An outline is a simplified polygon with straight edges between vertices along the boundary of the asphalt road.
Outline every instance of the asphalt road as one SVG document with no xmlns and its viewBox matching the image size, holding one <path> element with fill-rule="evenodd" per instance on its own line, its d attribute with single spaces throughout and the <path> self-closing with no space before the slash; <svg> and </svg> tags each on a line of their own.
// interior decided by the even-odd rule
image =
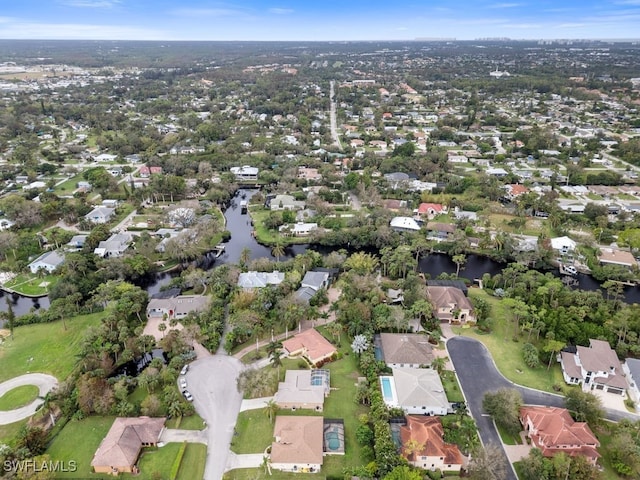
<svg viewBox="0 0 640 480">
<path fill-rule="evenodd" d="M 0 397 L 6 393 L 20 386 L 31 385 L 38 387 L 39 391 L 39 397 L 29 404 L 20 408 L 9 411 L 0 411 L 0 425 L 10 424 L 29 417 L 33 415 L 44 401 L 41 397 L 44 397 L 47 393 L 58 385 L 57 379 L 51 375 L 38 373 L 30 373 L 13 378 L 0 384 Z"/>
<path fill-rule="evenodd" d="M 493 392 L 501 388 L 516 388 L 521 392 L 524 404 L 564 407 L 564 399 L 561 395 L 557 395 L 519 386 L 508 380 L 498 371 L 490 354 L 484 345 L 477 340 L 467 337 L 453 337 L 448 340 L 447 349 L 457 375 L 468 406 L 473 417 L 476 421 L 483 444 L 492 444 L 499 445 L 504 454 L 500 439 L 491 418 L 485 415 L 482 408 L 482 400 L 486 392 Z M 609 409 L 605 409 L 606 418 L 613 421 L 619 421 L 624 417 L 635 421 L 639 419 L 638 415 Z M 509 479 L 517 480 L 513 472 L 509 471 Z"/>
<path fill-rule="evenodd" d="M 197 360 L 190 365 L 186 378 L 189 392 L 193 395 L 195 408 L 198 413 L 206 422 L 207 446 L 208 444 L 204 480 L 218 480 L 222 479 L 227 463 L 230 445 L 235 425 L 242 401 L 242 397 L 237 388 L 237 379 L 244 366 L 238 359 L 222 354 L 218 354 L 213 356 Z"/>
</svg>

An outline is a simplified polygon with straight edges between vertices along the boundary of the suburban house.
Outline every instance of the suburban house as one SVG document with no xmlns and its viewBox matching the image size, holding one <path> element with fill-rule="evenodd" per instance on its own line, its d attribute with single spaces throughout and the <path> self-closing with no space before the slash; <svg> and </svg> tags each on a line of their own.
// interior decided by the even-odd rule
<svg viewBox="0 0 640 480">
<path fill-rule="evenodd" d="M 634 266 L 638 266 L 638 263 L 632 253 L 623 250 L 607 248 L 601 248 L 600 250 L 601 252 L 598 258 L 599 263 L 603 265 L 617 265 L 626 267 L 630 268 Z"/>
<path fill-rule="evenodd" d="M 264 288 L 269 285 L 275 286 L 280 285 L 285 278 L 285 273 L 277 271 L 269 272 L 248 271 L 239 274 L 237 286 L 244 289 Z"/>
<path fill-rule="evenodd" d="M 409 217 L 403 217 L 399 216 L 391 219 L 390 224 L 391 229 L 397 232 L 414 232 L 419 231 L 421 227 L 419 223 L 413 218 Z"/>
<path fill-rule="evenodd" d="M 396 407 L 402 408 L 408 414 L 435 415 L 446 415 L 449 408 L 449 403 L 440 378 L 437 372 L 432 369 L 411 368 L 407 367 L 392 368 L 393 376 L 380 376 L 381 388 L 385 404 L 391 408 Z"/>
<path fill-rule="evenodd" d="M 286 236 L 291 236 L 295 237 L 302 236 L 308 236 L 319 228 L 317 223 L 313 223 L 297 222 L 298 223 L 281 225 L 279 228 L 280 233 Z"/>
<path fill-rule="evenodd" d="M 407 201 L 405 200 L 391 199 L 384 199 L 382 202 L 382 206 L 386 209 L 394 212 L 398 212 L 398 211 L 407 207 Z"/>
<path fill-rule="evenodd" d="M 337 349 L 315 329 L 310 329 L 298 334 L 293 337 L 282 342 L 283 349 L 286 356 L 290 357 L 299 356 L 305 357 L 312 366 L 316 366 L 329 360 L 337 353 Z"/>
<path fill-rule="evenodd" d="M 629 384 L 628 393 L 631 399 L 636 403 L 640 402 L 640 360 L 632 358 L 627 358 L 623 364 L 622 363 L 623 370 L 627 378 Z"/>
<path fill-rule="evenodd" d="M 94 472 L 115 475 L 122 473 L 139 473 L 136 464 L 142 448 L 156 446 L 164 426 L 165 418 L 151 418 L 147 417 L 127 418 L 118 417 L 114 421 L 109 431 L 94 454 L 91 464 Z"/>
<path fill-rule="evenodd" d="M 43 270 L 49 273 L 53 272 L 57 268 L 64 263 L 64 255 L 59 253 L 56 251 L 50 251 L 44 253 L 28 264 L 29 269 L 33 274 L 37 274 L 39 270 Z"/>
<path fill-rule="evenodd" d="M 65 246 L 66 250 L 70 251 L 79 250 L 83 248 L 86 241 L 88 235 L 84 234 L 74 235 L 70 240 Z"/>
<path fill-rule="evenodd" d="M 145 166 L 141 166 L 138 172 L 141 178 L 148 178 L 152 175 L 157 174 L 162 174 L 162 167 L 153 166 L 151 167 Z"/>
<path fill-rule="evenodd" d="M 428 340 L 428 336 L 421 334 L 406 334 L 382 333 L 374 337 L 374 342 L 377 360 L 383 360 L 388 367 L 403 367 L 418 368 L 422 366 L 430 366 L 435 357 L 433 353 L 433 349 Z"/>
<path fill-rule="evenodd" d="M 574 240 L 566 236 L 561 237 L 555 237 L 550 239 L 552 249 L 563 255 L 575 251 L 577 244 Z"/>
<path fill-rule="evenodd" d="M 583 422 L 575 422 L 565 408 L 534 406 L 526 406 L 520 408 L 520 421 L 524 428 L 525 433 L 531 440 L 532 445 L 539 449 L 545 457 L 551 457 L 558 453 L 562 452 L 572 457 L 579 455 L 583 456 L 594 466 L 600 456 L 596 449 L 601 445 L 587 424 Z"/>
<path fill-rule="evenodd" d="M 115 208 L 118 206 L 119 202 L 119 200 L 113 199 L 106 199 L 101 202 L 102 207 Z"/>
<path fill-rule="evenodd" d="M 274 429 L 274 440 L 271 446 L 270 462 L 271 468 L 287 472 L 310 473 L 315 473 L 320 471 L 323 461 L 323 447 L 324 421 L 322 416 L 280 416 L 276 417 Z"/>
<path fill-rule="evenodd" d="M 460 289 L 448 286 L 427 286 L 427 294 L 434 308 L 434 315 L 441 321 L 460 324 L 475 323 L 476 319 L 471 302 Z"/>
<path fill-rule="evenodd" d="M 446 208 L 442 204 L 428 203 L 421 203 L 415 213 L 418 218 L 422 218 L 433 219 L 437 215 L 444 213 L 446 213 Z"/>
<path fill-rule="evenodd" d="M 267 200 L 269 208 L 273 211 L 284 210 L 299 210 L 304 209 L 305 205 L 305 201 L 297 201 L 292 195 L 288 195 L 282 194 Z"/>
<path fill-rule="evenodd" d="M 504 186 L 505 192 L 506 190 L 505 197 L 510 200 L 513 200 L 522 195 L 530 191 L 529 189 L 523 185 L 519 184 L 510 184 Z"/>
<path fill-rule="evenodd" d="M 298 167 L 298 171 L 297 178 L 309 180 L 313 181 L 317 181 L 322 180 L 322 176 L 319 172 L 317 168 L 311 168 L 303 166 Z"/>
<path fill-rule="evenodd" d="M 409 415 L 405 418 L 407 423 L 400 428 L 400 439 L 402 446 L 401 453 L 411 466 L 430 470 L 451 471 L 461 471 L 464 459 L 457 445 L 446 443 L 444 439 L 444 430 L 440 417 Z M 421 446 L 418 450 L 414 451 L 406 447 L 411 443 Z"/>
<path fill-rule="evenodd" d="M 625 396 L 628 385 L 620 362 L 615 352 L 606 341 L 591 339 L 589 347 L 579 346 L 566 348 L 560 353 L 559 358 L 565 383 L 573 385 L 582 385 L 583 391 L 598 390 Z"/>
<path fill-rule="evenodd" d="M 285 376 L 284 382 L 280 382 L 278 389 L 274 397 L 275 402 L 279 408 L 295 410 L 300 409 L 312 409 L 316 411 L 322 411 L 325 397 L 329 396 L 330 386 L 330 372 L 327 370 L 287 370 Z"/>
<path fill-rule="evenodd" d="M 256 181 L 258 178 L 259 169 L 255 167 L 247 166 L 243 166 L 239 167 L 231 167 L 230 170 L 235 176 L 238 181 Z"/>
<path fill-rule="evenodd" d="M 433 239 L 439 241 L 443 241 L 447 240 L 455 233 L 456 229 L 455 225 L 451 224 L 441 223 L 428 223 L 426 229 L 428 238 Z"/>
<path fill-rule="evenodd" d="M 95 208 L 83 217 L 88 221 L 97 224 L 103 224 L 109 222 L 115 213 L 115 209 L 101 206 Z"/>
<path fill-rule="evenodd" d="M 168 320 L 174 318 L 178 319 L 183 318 L 192 312 L 199 312 L 205 310 L 208 306 L 210 302 L 210 297 L 201 295 L 182 295 L 170 298 L 154 298 L 149 301 L 146 312 L 148 318 L 157 318 L 166 316 Z"/>
<path fill-rule="evenodd" d="M 326 289 L 329 287 L 331 280 L 331 276 L 329 272 L 325 271 L 314 271 L 316 270 L 306 272 L 300 287 L 295 294 L 295 298 L 307 304 L 313 296 L 321 289 Z"/>
<path fill-rule="evenodd" d="M 129 247 L 133 240 L 133 236 L 129 233 L 117 233 L 112 235 L 106 240 L 99 242 L 98 246 L 94 250 L 94 254 L 104 258 L 118 257 L 122 256 Z"/>
</svg>

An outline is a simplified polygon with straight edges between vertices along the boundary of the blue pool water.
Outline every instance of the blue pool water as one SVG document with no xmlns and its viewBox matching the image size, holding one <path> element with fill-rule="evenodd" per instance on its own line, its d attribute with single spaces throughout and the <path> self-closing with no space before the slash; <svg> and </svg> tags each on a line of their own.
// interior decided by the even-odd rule
<svg viewBox="0 0 640 480">
<path fill-rule="evenodd" d="M 381 378 L 381 382 L 383 393 L 385 400 L 391 400 L 393 399 L 393 395 L 391 387 L 390 379 L 382 377 L 384 378 Z"/>
</svg>

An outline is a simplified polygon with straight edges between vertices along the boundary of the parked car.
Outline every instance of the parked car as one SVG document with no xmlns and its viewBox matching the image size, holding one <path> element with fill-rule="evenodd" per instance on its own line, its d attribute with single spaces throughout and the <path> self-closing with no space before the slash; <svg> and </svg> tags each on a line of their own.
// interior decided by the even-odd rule
<svg viewBox="0 0 640 480">
<path fill-rule="evenodd" d="M 184 378 L 180 378 L 179 383 L 181 391 L 182 390 L 186 390 L 187 388 L 187 383 L 185 378 L 183 377 Z"/>
<path fill-rule="evenodd" d="M 193 397 L 186 389 L 182 391 L 182 393 L 184 397 L 187 401 L 191 402 L 193 401 Z"/>
<path fill-rule="evenodd" d="M 184 375 L 188 372 L 189 366 L 188 364 L 185 364 L 182 368 L 180 372 L 180 375 Z"/>
</svg>

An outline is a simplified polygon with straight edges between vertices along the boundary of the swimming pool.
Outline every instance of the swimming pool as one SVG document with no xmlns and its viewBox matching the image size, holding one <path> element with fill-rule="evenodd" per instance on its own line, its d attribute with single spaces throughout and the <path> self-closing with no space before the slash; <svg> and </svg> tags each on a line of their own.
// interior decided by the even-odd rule
<svg viewBox="0 0 640 480">
<path fill-rule="evenodd" d="M 330 431 L 325 434 L 325 438 L 328 450 L 335 451 L 339 449 L 341 444 L 338 432 L 336 431 Z"/>
<path fill-rule="evenodd" d="M 385 403 L 386 402 L 392 402 L 393 400 L 393 391 L 391 383 L 392 380 L 391 377 L 381 377 L 380 381 L 381 381 L 382 390 Z"/>
</svg>

